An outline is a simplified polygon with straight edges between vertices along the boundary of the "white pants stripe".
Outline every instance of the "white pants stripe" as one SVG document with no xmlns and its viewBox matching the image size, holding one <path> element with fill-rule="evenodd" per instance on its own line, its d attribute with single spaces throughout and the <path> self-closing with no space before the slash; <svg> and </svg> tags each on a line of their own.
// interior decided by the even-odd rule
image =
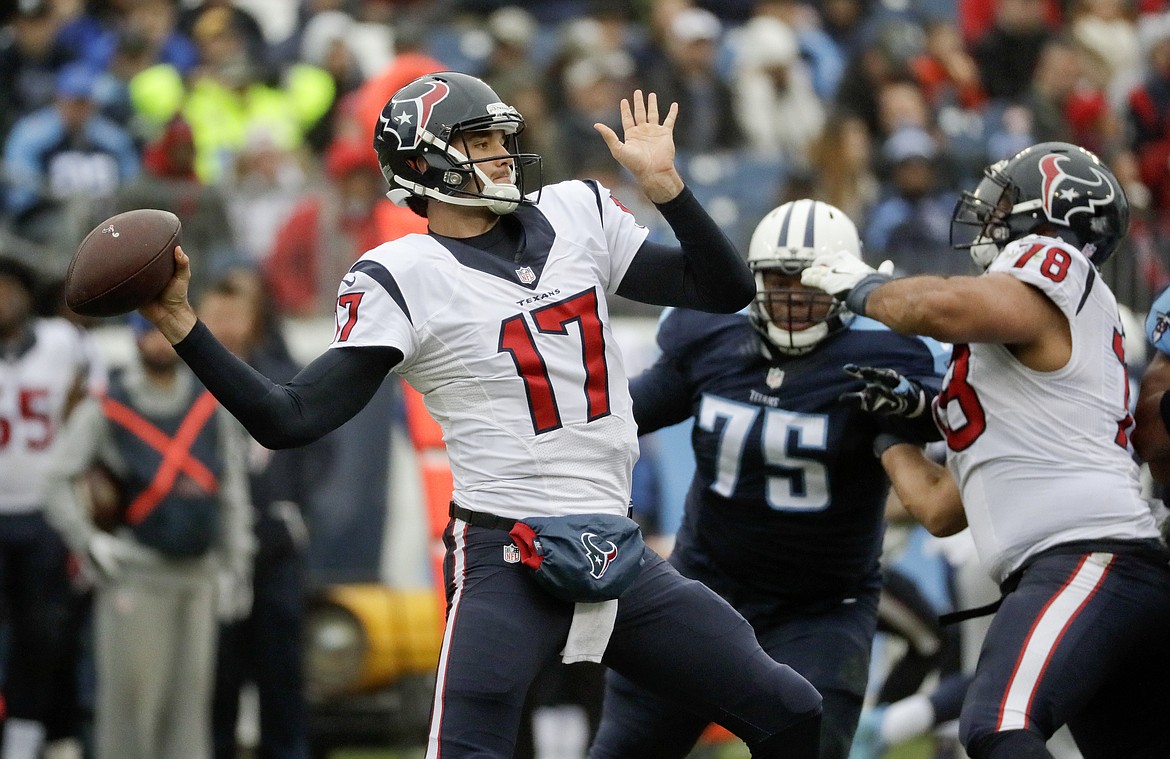
<svg viewBox="0 0 1170 759">
<path fill-rule="evenodd" d="M 455 586 L 447 618 L 437 671 L 437 676 L 428 741 L 425 759 L 437 759 L 440 755 L 439 737 L 443 716 L 443 705 L 444 682 L 447 669 L 450 644 L 455 621 L 458 616 L 465 575 L 466 551 L 466 536 L 468 524 L 460 520 L 455 520 L 452 530 L 455 546 L 451 553 L 453 560 L 453 575 Z"/>
<path fill-rule="evenodd" d="M 1112 553 L 1093 553 L 1083 559 L 1064 586 L 1055 594 L 1038 617 L 1028 635 L 1011 677 L 1001 706 L 996 731 L 1027 729 L 1029 711 L 1033 697 L 1056 648 L 1070 625 L 1102 583 L 1114 558 Z"/>
</svg>

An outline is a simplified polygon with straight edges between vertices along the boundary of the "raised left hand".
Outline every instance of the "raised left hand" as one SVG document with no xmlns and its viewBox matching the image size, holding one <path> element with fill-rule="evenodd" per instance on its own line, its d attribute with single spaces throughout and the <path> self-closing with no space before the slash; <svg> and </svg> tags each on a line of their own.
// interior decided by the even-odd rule
<svg viewBox="0 0 1170 759">
<path fill-rule="evenodd" d="M 677 103 L 672 103 L 665 117 L 660 120 L 657 95 L 651 91 L 644 99 L 642 90 L 635 90 L 631 101 L 623 98 L 620 104 L 623 138 L 619 138 L 615 131 L 605 124 L 597 123 L 593 126 L 602 136 L 614 158 L 631 173 L 651 201 L 657 203 L 664 203 L 674 198 L 682 191 L 684 183 L 674 164 L 675 152 L 673 129 L 678 110 Z"/>
</svg>

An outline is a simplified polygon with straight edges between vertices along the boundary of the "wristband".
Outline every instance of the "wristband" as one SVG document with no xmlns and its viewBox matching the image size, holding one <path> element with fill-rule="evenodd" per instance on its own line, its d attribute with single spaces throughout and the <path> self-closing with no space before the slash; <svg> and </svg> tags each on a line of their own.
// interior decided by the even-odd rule
<svg viewBox="0 0 1170 759">
<path fill-rule="evenodd" d="M 876 458 L 881 459 L 883 453 L 889 448 L 895 445 L 902 444 L 914 444 L 908 440 L 898 435 L 887 432 L 883 432 L 875 436 L 873 443 L 873 451 Z"/>
<path fill-rule="evenodd" d="M 874 272 L 859 280 L 846 297 L 845 304 L 850 311 L 859 316 L 865 316 L 867 300 L 872 291 L 889 281 L 892 277 L 886 273 Z"/>
</svg>

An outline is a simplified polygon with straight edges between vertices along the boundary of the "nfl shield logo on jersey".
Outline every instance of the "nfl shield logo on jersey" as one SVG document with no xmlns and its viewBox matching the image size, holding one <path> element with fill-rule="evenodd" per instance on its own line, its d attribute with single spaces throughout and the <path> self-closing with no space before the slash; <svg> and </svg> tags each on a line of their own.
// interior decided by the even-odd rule
<svg viewBox="0 0 1170 759">
<path fill-rule="evenodd" d="M 536 279 L 535 273 L 531 267 L 525 266 L 515 270 L 520 282 L 526 285 L 532 284 Z"/>
<path fill-rule="evenodd" d="M 774 389 L 779 388 L 783 382 L 785 374 L 784 370 L 777 367 L 773 367 L 768 370 L 765 381 L 765 382 L 768 387 Z"/>
<path fill-rule="evenodd" d="M 521 559 L 519 548 L 514 544 L 508 544 L 503 547 L 503 558 L 506 563 L 519 563 Z"/>
</svg>

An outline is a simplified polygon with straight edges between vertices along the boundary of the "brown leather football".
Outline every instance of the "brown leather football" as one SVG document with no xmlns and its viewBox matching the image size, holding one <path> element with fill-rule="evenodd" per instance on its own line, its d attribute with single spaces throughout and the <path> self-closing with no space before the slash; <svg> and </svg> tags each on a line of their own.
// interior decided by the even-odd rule
<svg viewBox="0 0 1170 759">
<path fill-rule="evenodd" d="M 65 293 L 67 307 L 79 314 L 89 316 L 114 316 L 132 311 L 155 298 L 163 289 L 175 272 L 174 249 L 180 243 L 181 223 L 174 213 L 156 209 L 137 209 L 116 215 L 104 221 L 92 230 L 79 245 L 66 274 Z"/>
</svg>

